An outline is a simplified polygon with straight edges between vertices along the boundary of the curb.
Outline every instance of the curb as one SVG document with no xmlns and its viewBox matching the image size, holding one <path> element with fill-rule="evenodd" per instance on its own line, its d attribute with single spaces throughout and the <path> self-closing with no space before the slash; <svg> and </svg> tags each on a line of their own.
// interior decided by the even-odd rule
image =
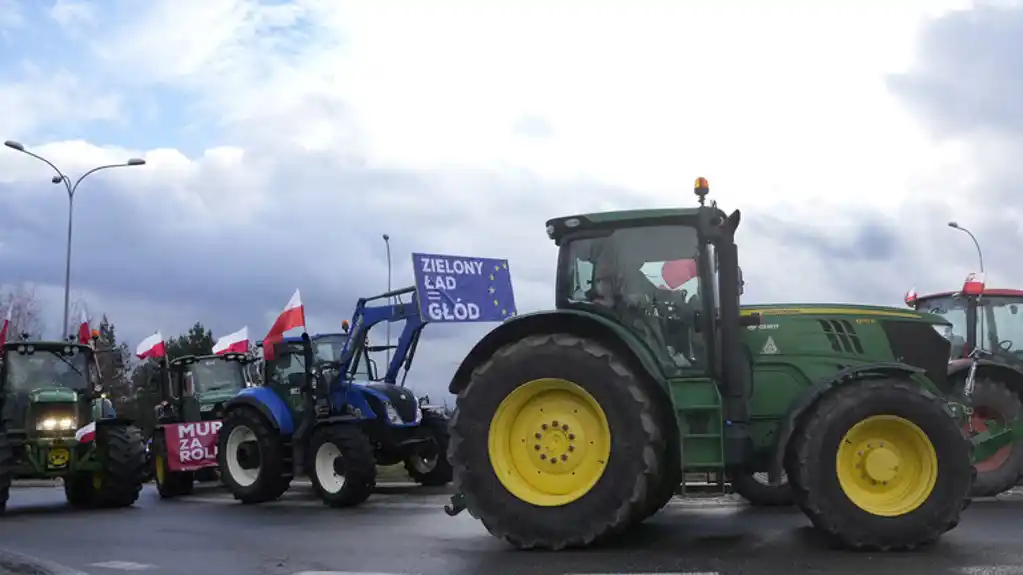
<svg viewBox="0 0 1023 575">
<path fill-rule="evenodd" d="M 6 550 L 0 550 L 0 574 L 7 575 L 89 575 L 85 572 L 50 561 Z"/>
</svg>

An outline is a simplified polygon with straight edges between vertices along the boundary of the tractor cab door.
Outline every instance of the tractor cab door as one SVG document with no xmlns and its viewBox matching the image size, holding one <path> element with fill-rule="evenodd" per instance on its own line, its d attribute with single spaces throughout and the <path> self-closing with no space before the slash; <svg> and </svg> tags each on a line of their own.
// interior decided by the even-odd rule
<svg viewBox="0 0 1023 575">
<path fill-rule="evenodd" d="M 1023 369 L 1023 296 L 985 296 L 979 299 L 980 314 L 978 340 L 984 342 L 984 347 L 992 352 L 995 360 Z"/>
<path fill-rule="evenodd" d="M 200 403 L 196 395 L 196 390 L 195 373 L 190 367 L 182 370 L 176 370 L 179 388 L 181 395 L 181 407 L 183 420 L 187 422 L 201 420 L 201 408 Z"/>
</svg>

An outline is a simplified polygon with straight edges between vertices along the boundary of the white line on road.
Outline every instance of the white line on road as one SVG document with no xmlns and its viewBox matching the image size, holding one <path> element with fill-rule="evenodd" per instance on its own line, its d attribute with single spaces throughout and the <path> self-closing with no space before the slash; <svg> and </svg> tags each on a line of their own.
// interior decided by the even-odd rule
<svg viewBox="0 0 1023 575">
<path fill-rule="evenodd" d="M 127 561 L 107 561 L 89 564 L 89 567 L 97 567 L 107 569 L 130 571 L 141 571 L 157 567 L 155 565 L 138 563 Z"/>
<path fill-rule="evenodd" d="M 988 566 L 972 566 L 959 568 L 959 571 L 965 575 L 1023 575 L 1023 565 L 990 565 Z"/>
<path fill-rule="evenodd" d="M 564 574 L 567 575 L 719 575 L 718 572 L 659 572 L 657 573 L 599 573 L 579 574 Z"/>
</svg>

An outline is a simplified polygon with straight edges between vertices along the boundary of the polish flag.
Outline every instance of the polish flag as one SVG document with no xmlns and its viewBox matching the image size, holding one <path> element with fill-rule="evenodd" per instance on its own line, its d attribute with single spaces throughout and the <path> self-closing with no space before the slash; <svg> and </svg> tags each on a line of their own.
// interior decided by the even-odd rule
<svg viewBox="0 0 1023 575">
<path fill-rule="evenodd" d="M 674 290 L 698 275 L 696 263 L 694 259 L 682 259 L 665 262 L 662 266 L 661 275 L 668 287 Z"/>
<path fill-rule="evenodd" d="M 917 294 L 915 287 L 907 291 L 905 295 L 905 301 L 906 305 L 910 307 L 914 307 L 917 298 Z"/>
<path fill-rule="evenodd" d="M 293 295 L 284 309 L 278 317 L 263 340 L 264 359 L 274 359 L 274 354 L 273 349 L 275 344 L 282 341 L 284 333 L 292 329 L 299 327 L 305 327 L 304 307 L 301 301 L 300 292 L 297 288 Z"/>
<path fill-rule="evenodd" d="M 85 310 L 83 309 L 81 313 L 81 320 L 78 331 L 78 341 L 82 344 L 88 344 L 90 341 L 90 332 L 88 320 Z"/>
<path fill-rule="evenodd" d="M 226 353 L 247 353 L 249 349 L 249 339 L 247 325 L 241 329 L 218 339 L 212 350 L 214 354 L 218 355 Z"/>
<path fill-rule="evenodd" d="M 156 333 L 144 339 L 138 346 L 136 351 L 136 355 L 139 359 L 156 358 L 163 358 L 166 354 L 166 350 L 164 341 L 160 332 Z"/>
<path fill-rule="evenodd" d="M 96 429 L 96 422 L 91 422 L 78 430 L 75 435 L 75 439 L 80 443 L 86 443 L 94 441 Z"/>
<path fill-rule="evenodd" d="M 971 273 L 967 276 L 962 289 L 962 293 L 973 296 L 982 295 L 985 288 L 985 274 L 981 272 L 982 273 Z"/>
<path fill-rule="evenodd" d="M 13 309 L 13 305 L 10 306 L 6 315 L 3 321 L 0 325 L 0 347 L 6 343 L 9 326 L 11 322 Z"/>
</svg>

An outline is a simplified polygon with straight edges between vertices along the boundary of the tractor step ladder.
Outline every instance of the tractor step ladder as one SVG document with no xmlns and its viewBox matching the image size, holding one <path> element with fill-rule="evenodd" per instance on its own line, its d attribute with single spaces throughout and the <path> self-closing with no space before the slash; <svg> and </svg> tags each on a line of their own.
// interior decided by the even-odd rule
<svg viewBox="0 0 1023 575">
<path fill-rule="evenodd" d="M 718 486 L 723 492 L 723 439 L 720 395 L 716 382 L 711 379 L 676 379 L 669 381 L 669 388 L 680 433 L 684 478 L 695 473 L 713 473 L 716 477 Z M 680 489 L 685 494 L 685 480 Z M 706 493 L 706 486 L 699 490 Z"/>
</svg>

